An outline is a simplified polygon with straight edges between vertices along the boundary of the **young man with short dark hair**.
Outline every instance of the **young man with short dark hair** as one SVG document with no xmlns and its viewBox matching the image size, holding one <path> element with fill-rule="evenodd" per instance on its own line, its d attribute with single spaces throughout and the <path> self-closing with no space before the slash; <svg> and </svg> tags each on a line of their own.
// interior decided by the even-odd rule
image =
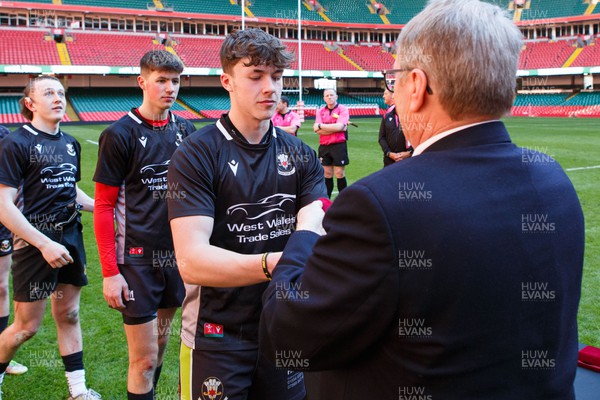
<svg viewBox="0 0 600 400">
<path fill-rule="evenodd" d="M 94 178 L 96 182 L 97 211 L 94 224 L 104 279 L 104 296 L 109 306 L 122 312 L 129 353 L 127 396 L 128 400 L 153 400 L 173 317 L 184 297 L 184 287 L 176 264 L 167 214 L 167 170 L 172 154 L 194 128 L 192 123 L 173 114 L 170 110 L 175 103 L 180 85 L 180 76 L 184 66 L 177 57 L 165 50 L 154 50 L 145 54 L 140 62 L 140 74 L 136 80 L 143 92 L 143 101 L 141 106 L 132 110 L 105 130 L 100 137 L 98 162 Z M 114 215 L 117 221 L 117 232 L 114 227 Z"/>
<path fill-rule="evenodd" d="M 305 397 L 303 374 L 266 361 L 258 350 L 258 323 L 262 308 L 261 297 L 282 250 L 295 227 L 296 214 L 301 207 L 325 195 L 322 169 L 314 151 L 298 139 L 273 126 L 271 120 L 282 91 L 282 77 L 284 69 L 289 67 L 292 57 L 278 39 L 259 29 L 246 29 L 229 34 L 221 48 L 222 73 L 220 82 L 230 95 L 231 109 L 215 124 L 206 126 L 191 136 L 174 154 L 169 170 L 169 178 L 174 196 L 169 196 L 169 213 L 177 258 L 186 287 L 186 297 L 182 311 L 181 380 L 182 400 L 209 398 L 209 394 L 220 394 L 221 398 L 256 400 L 299 400 Z M 185 192 L 185 198 L 176 200 L 176 191 Z"/>
</svg>

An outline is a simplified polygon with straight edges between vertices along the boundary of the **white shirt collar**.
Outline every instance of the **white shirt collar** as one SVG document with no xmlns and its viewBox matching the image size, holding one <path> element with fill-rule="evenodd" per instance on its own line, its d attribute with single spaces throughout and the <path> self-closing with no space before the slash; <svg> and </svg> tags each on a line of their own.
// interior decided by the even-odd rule
<svg viewBox="0 0 600 400">
<path fill-rule="evenodd" d="M 420 154 L 429 147 L 438 141 L 450 135 L 462 130 L 479 125 L 494 122 L 499 122 L 499 120 L 489 120 L 487 121 L 479 122 L 467 125 L 459 126 L 459 127 L 448 130 L 429 138 L 424 142 L 417 146 L 414 150 L 412 156 L 416 156 Z"/>
</svg>

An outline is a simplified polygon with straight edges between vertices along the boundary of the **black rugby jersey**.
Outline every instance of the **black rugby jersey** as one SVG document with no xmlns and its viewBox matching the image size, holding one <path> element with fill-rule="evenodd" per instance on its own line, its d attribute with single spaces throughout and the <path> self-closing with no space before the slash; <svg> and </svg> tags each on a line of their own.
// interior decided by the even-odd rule
<svg viewBox="0 0 600 400">
<path fill-rule="evenodd" d="M 105 129 L 100 136 L 98 160 L 93 180 L 102 184 L 120 187 L 116 210 L 117 228 L 116 243 L 117 264 L 173 265 L 174 255 L 170 225 L 167 216 L 167 171 L 173 152 L 195 128 L 192 123 L 172 113 L 169 114 L 169 123 L 161 127 L 154 127 L 145 121 L 134 108 L 129 113 Z"/>
<path fill-rule="evenodd" d="M 194 133 L 174 154 L 169 170 L 169 180 L 173 187 L 186 193 L 183 199 L 169 198 L 169 218 L 202 215 L 214 217 L 214 227 L 209 243 L 222 248 L 244 254 L 282 251 L 295 226 L 296 215 L 300 208 L 326 195 L 322 168 L 314 150 L 297 138 L 271 125 L 262 142 L 258 144 L 249 144 L 224 115 L 216 124 L 207 126 Z M 245 349 L 257 347 L 258 323 L 262 307 L 261 296 L 268 283 L 245 287 L 229 288 L 202 287 L 186 284 L 186 296 L 182 310 L 182 339 L 188 347 L 196 349 Z M 220 331 L 213 327 L 223 327 Z"/>
<path fill-rule="evenodd" d="M 65 216 L 65 208 L 75 203 L 77 195 L 76 190 L 76 184 L 80 179 L 80 145 L 75 138 L 61 131 L 54 135 L 46 133 L 35 128 L 30 124 L 26 124 L 13 132 L 0 141 L 0 183 L 18 189 L 17 205 L 31 224 L 41 230 L 50 229 Z M 24 243 L 20 242 L 15 237 L 15 248 L 23 247 Z"/>
</svg>

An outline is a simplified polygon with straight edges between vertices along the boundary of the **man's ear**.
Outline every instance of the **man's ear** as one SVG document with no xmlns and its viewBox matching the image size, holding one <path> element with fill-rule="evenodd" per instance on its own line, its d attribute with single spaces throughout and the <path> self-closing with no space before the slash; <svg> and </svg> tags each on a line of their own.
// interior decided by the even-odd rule
<svg viewBox="0 0 600 400">
<path fill-rule="evenodd" d="M 139 87 L 143 90 L 147 89 L 146 88 L 146 79 L 141 75 L 140 74 L 137 78 L 137 80 Z"/>
<path fill-rule="evenodd" d="M 223 87 L 223 88 L 229 92 L 231 92 L 233 91 L 232 84 L 232 76 L 228 73 L 223 72 L 221 76 L 220 75 L 220 80 Z"/>
<path fill-rule="evenodd" d="M 24 100 L 24 104 L 26 108 L 33 112 L 34 112 L 35 106 L 32 99 L 29 97 L 25 97 Z"/>
<path fill-rule="evenodd" d="M 409 111 L 416 113 L 420 111 L 424 104 L 425 100 L 427 84 L 428 84 L 426 74 L 421 70 L 416 68 L 410 71 L 406 79 L 410 89 L 409 98 Z"/>
</svg>

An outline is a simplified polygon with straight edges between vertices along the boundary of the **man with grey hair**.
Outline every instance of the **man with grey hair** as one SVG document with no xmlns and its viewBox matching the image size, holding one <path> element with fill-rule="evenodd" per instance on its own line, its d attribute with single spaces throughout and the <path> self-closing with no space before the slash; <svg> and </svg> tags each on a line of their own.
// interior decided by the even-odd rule
<svg viewBox="0 0 600 400">
<path fill-rule="evenodd" d="M 324 399 L 411 399 L 574 399 L 573 385 L 577 356 L 577 311 L 580 293 L 584 243 L 583 215 L 575 190 L 559 164 L 548 156 L 513 145 L 500 117 L 510 110 L 514 94 L 521 35 L 499 7 L 475 0 L 440 0 L 432 2 L 403 29 L 398 40 L 398 52 L 389 86 L 394 92 L 397 113 L 409 141 L 415 146 L 414 156 L 363 179 L 340 194 L 324 219 L 319 200 L 299 210 L 297 230 L 290 238 L 263 297 L 263 312 L 260 332 L 264 353 L 273 358 L 284 348 L 305 359 L 308 370 L 322 370 L 320 397 Z M 327 235 L 319 237 L 323 225 Z"/>
</svg>

